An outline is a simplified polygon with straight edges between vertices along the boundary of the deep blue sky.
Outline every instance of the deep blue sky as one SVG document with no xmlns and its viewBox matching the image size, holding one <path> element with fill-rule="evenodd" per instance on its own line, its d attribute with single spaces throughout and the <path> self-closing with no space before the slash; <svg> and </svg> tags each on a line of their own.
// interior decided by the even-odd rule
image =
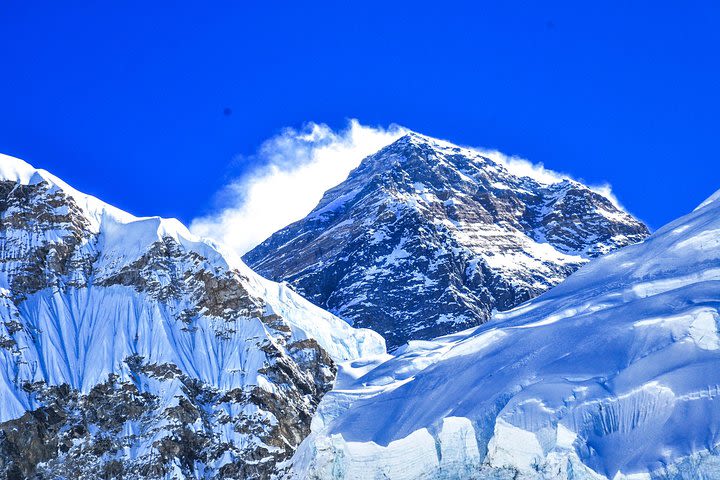
<svg viewBox="0 0 720 480">
<path fill-rule="evenodd" d="M 186 2 L 8 2 L 0 6 L 0 150 L 52 171 L 76 187 L 139 215 L 175 216 L 186 222 L 211 208 L 214 194 L 242 165 L 228 168 L 236 154 L 251 154 L 261 142 L 286 126 L 298 127 L 311 120 L 341 128 L 351 116 L 366 124 L 398 123 L 425 134 L 520 155 L 594 183 L 609 181 L 624 205 L 655 228 L 688 211 L 720 186 L 717 146 L 720 123 L 720 10 L 717 2 L 373 2 Z"/>
</svg>

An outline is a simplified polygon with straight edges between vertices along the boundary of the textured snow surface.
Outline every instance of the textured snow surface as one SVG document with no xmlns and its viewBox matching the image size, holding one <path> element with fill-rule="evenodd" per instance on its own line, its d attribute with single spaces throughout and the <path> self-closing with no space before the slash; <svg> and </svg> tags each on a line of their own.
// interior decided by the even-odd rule
<svg viewBox="0 0 720 480">
<path fill-rule="evenodd" d="M 476 328 L 430 341 L 412 342 L 393 357 L 358 376 L 348 375 L 338 388 L 323 399 L 310 434 L 293 457 L 295 478 L 584 478 L 720 478 L 720 338 L 718 333 L 720 298 L 720 195 L 716 194 L 692 213 L 666 226 L 640 244 L 630 246 L 593 261 L 552 290 Z"/>
<path fill-rule="evenodd" d="M 238 365 L 218 366 L 218 361 L 236 362 L 237 345 L 213 345 L 212 339 L 183 334 L 177 331 L 184 325 L 168 318 L 165 311 L 146 311 L 143 295 L 124 286 L 98 288 L 90 288 L 64 295 L 56 291 L 43 290 L 32 295 L 21 305 L 21 315 L 51 337 L 36 341 L 23 356 L 32 364 L 37 360 L 38 369 L 30 378 L 42 378 L 53 384 L 66 383 L 85 390 L 107 376 L 124 356 L 133 353 L 148 354 L 148 358 L 158 362 L 169 361 L 186 367 L 201 378 L 223 387 L 230 387 L 238 383 L 238 377 L 226 376 L 226 371 L 237 369 Z M 73 197 L 90 220 L 90 229 L 99 236 L 99 243 L 92 246 L 98 256 L 94 266 L 99 276 L 106 276 L 139 258 L 156 242 L 165 237 L 174 238 L 186 251 L 198 253 L 216 268 L 237 270 L 247 282 L 246 286 L 252 296 L 265 300 L 269 313 L 275 313 L 288 320 L 296 339 L 313 338 L 338 362 L 384 352 L 382 338 L 368 330 L 354 329 L 333 315 L 313 305 L 283 285 L 269 281 L 255 274 L 233 253 L 208 240 L 195 237 L 178 220 L 155 217 L 138 218 L 77 191 L 44 170 L 38 170 L 21 160 L 3 154 L 0 158 L 0 179 L 26 184 L 47 181 Z M 0 404 L 0 421 L 16 416 L 20 411 Z M 261 332 L 252 330 L 237 335 L 233 342 L 243 342 Z M 6 271 L 0 273 L 0 289 L 10 292 Z M 200 336 L 208 333 L 202 327 Z M 39 357 L 30 359 L 31 354 Z"/>
<path fill-rule="evenodd" d="M 0 199 L 3 226 L 0 241 L 0 424 L 43 406 L 43 402 L 28 385 L 66 386 L 85 395 L 114 374 L 117 382 L 128 382 L 140 391 L 157 396 L 160 408 L 173 407 L 187 392 L 186 384 L 194 379 L 220 399 L 222 392 L 250 392 L 256 386 L 276 397 L 305 383 L 321 385 L 324 379 L 312 377 L 314 365 L 332 380 L 331 366 L 307 339 L 314 340 L 336 363 L 385 353 L 384 340 L 372 331 L 357 329 L 305 300 L 286 287 L 255 275 L 238 257 L 211 242 L 194 236 L 175 219 L 137 218 L 72 189 L 56 177 L 12 157 L 0 156 L 0 178 L 5 196 Z M 271 426 L 278 421 L 247 402 L 234 402 L 230 400 L 217 400 L 208 415 L 250 416 L 263 417 Z M 229 442 L 239 448 L 251 448 L 258 439 L 228 423 L 206 427 L 199 423 L 194 428 L 208 428 L 221 442 Z M 160 379 L 137 376 L 132 359 L 141 358 L 144 366 L 158 373 Z M 312 409 L 312 394 L 303 390 L 304 396 L 288 399 L 303 411 Z M 134 459 L 161 437 L 161 432 L 125 456 Z M 280 381 L 271 369 L 279 362 L 291 371 Z M 232 459 L 224 458 L 206 468 L 211 473 Z M 193 467 L 186 467 L 176 478 L 188 476 Z M 135 427 L 123 426 L 130 437 Z"/>
</svg>

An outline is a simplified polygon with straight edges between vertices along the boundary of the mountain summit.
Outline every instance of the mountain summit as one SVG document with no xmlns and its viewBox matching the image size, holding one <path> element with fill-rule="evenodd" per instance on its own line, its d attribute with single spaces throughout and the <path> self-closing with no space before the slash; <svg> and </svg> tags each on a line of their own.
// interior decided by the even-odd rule
<svg viewBox="0 0 720 480">
<path fill-rule="evenodd" d="M 309 431 L 311 418 L 321 397 L 333 386 L 337 362 L 384 352 L 383 340 L 373 332 L 355 329 L 306 301 L 285 287 L 258 277 L 235 256 L 189 233 L 179 222 L 156 217 L 138 218 L 74 190 L 59 179 L 20 160 L 0 155 L 0 478 L 268 478 L 282 470 L 282 465 Z"/>
<path fill-rule="evenodd" d="M 307 217 L 284 228 L 245 255 L 244 260 L 259 273 L 271 279 L 286 282 L 315 304 L 327 309 L 356 326 L 369 327 L 384 335 L 390 348 L 396 348 L 411 339 L 427 339 L 486 322 L 493 310 L 506 310 L 541 293 L 560 282 L 589 259 L 643 240 L 648 234 L 647 227 L 614 204 L 611 199 L 578 182 L 568 179 L 548 181 L 514 174 L 507 166 L 477 151 L 411 132 L 366 159 L 339 185 L 327 191 L 318 205 Z"/>
</svg>

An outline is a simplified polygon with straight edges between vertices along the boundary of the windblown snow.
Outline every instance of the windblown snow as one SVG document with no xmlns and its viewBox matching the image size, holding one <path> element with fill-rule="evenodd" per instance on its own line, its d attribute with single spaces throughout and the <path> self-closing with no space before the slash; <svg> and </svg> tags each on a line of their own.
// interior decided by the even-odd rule
<svg viewBox="0 0 720 480">
<path fill-rule="evenodd" d="M 411 342 L 393 358 L 351 363 L 347 375 L 341 372 L 335 391 L 323 398 L 310 435 L 294 455 L 293 478 L 395 479 L 442 478 L 610 479 L 681 478 L 720 478 L 720 314 L 720 191 L 692 213 L 662 228 L 643 242 L 622 249 L 591 262 L 554 289 L 510 311 L 496 314 L 484 325 L 436 340 Z"/>
</svg>

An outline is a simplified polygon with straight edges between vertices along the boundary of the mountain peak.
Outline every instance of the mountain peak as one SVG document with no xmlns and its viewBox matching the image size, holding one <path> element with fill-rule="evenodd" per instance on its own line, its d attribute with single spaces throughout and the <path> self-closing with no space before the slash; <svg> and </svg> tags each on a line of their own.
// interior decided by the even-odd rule
<svg viewBox="0 0 720 480">
<path fill-rule="evenodd" d="M 411 131 L 406 134 L 374 155 L 369 156 L 363 161 L 373 163 L 378 157 L 382 158 L 389 151 L 406 157 L 413 157 L 417 153 L 423 152 L 432 156 L 432 160 L 461 168 L 468 163 L 477 168 L 500 172 L 496 174 L 508 177 L 515 177 L 515 180 L 528 179 L 538 184 L 547 186 L 555 184 L 559 184 L 587 188 L 591 188 L 565 174 L 546 169 L 541 165 L 534 165 L 530 162 L 518 157 L 508 156 L 496 151 L 491 151 L 455 144 L 449 141 L 436 138 Z M 382 163 L 382 167 L 401 166 L 401 163 Z M 407 147 L 416 147 L 417 151 Z"/>
<path fill-rule="evenodd" d="M 467 147 L 463 147 L 448 141 L 429 136 L 413 131 L 408 131 L 407 133 L 395 141 L 390 147 L 394 145 L 411 145 L 429 147 L 434 150 L 448 154 L 453 153 L 475 154 L 479 155 L 480 153 L 476 150 Z"/>
<path fill-rule="evenodd" d="M 412 132 L 362 161 L 343 183 L 327 191 L 317 207 L 304 219 L 281 230 L 243 257 L 251 267 L 270 279 L 286 281 L 313 302 L 356 325 L 371 327 L 385 336 L 391 349 L 410 339 L 425 339 L 459 330 L 486 321 L 493 309 L 505 310 L 552 287 L 591 258 L 643 239 L 649 232 L 644 225 L 614 205 L 610 199 L 571 179 L 547 183 L 516 174 L 478 151 Z"/>
<path fill-rule="evenodd" d="M 438 139 L 413 131 L 408 131 L 406 134 L 396 141 L 399 142 L 403 142 L 421 144 L 437 145 L 439 146 L 442 141 Z M 450 144 L 447 142 L 443 142 L 445 143 Z"/>
<path fill-rule="evenodd" d="M 29 183 L 34 176 L 39 174 L 38 170 L 33 167 L 28 163 L 18 158 L 0 153 L 0 179 L 11 181 Z"/>
<path fill-rule="evenodd" d="M 264 279 L 212 243 L 192 236 L 178 220 L 155 217 L 138 218 L 75 190 L 57 178 L 18 159 L 2 155 L 0 163 L 0 366 L 0 432 L 3 454 L 0 476 L 14 478 L 201 478 L 269 478 L 278 471 L 310 429 L 310 419 L 322 395 L 332 387 L 338 362 L 384 352 L 384 342 L 375 332 L 357 330 L 283 286 Z"/>
</svg>

